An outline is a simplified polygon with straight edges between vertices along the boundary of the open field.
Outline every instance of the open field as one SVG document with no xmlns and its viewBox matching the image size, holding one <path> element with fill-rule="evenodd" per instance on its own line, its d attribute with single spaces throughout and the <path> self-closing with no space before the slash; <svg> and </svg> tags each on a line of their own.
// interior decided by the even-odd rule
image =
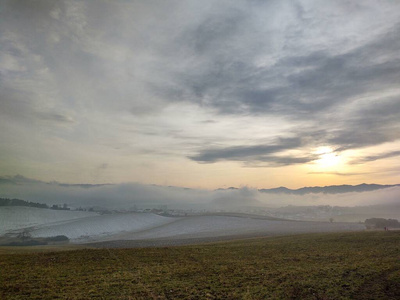
<svg viewBox="0 0 400 300">
<path fill-rule="evenodd" d="M 20 229 L 38 227 L 45 225 L 57 224 L 69 221 L 73 221 L 97 216 L 98 214 L 93 212 L 79 211 L 75 211 L 55 210 L 31 207 L 8 206 L 0 207 L 0 236 L 10 232 L 17 231 Z"/>
<path fill-rule="evenodd" d="M 151 213 L 118 213 L 102 215 L 77 211 L 54 211 L 47 209 L 11 207 L 0 208 L 0 245 L 4 245 L 14 241 L 9 238 L 15 238 L 26 231 L 26 235 L 36 239 L 63 236 L 67 237 L 71 243 L 84 244 L 91 242 L 108 242 L 106 247 L 110 247 L 109 241 L 124 240 L 128 245 L 122 247 L 131 247 L 135 244 L 141 246 L 144 241 L 146 245 L 155 246 L 169 246 L 177 244 L 185 244 L 192 239 L 209 240 L 231 239 L 237 237 L 285 235 L 324 232 L 336 232 L 364 230 L 366 226 L 362 223 L 320 222 L 292 221 L 264 216 L 234 213 L 194 215 L 177 217 L 163 216 Z"/>
<path fill-rule="evenodd" d="M 123 249 L 85 249 L 62 251 L 56 251 L 64 248 L 54 246 L 46 251 L 46 247 L 28 247 L 14 252 L 14 248 L 3 248 L 0 254 L 0 299 L 53 299 L 57 298 L 80 299 L 94 298 L 101 299 L 267 299 L 397 299 L 400 294 L 400 232 L 376 232 L 338 233 L 319 233 L 291 236 L 252 239 L 199 245 L 175 247 Z"/>
</svg>

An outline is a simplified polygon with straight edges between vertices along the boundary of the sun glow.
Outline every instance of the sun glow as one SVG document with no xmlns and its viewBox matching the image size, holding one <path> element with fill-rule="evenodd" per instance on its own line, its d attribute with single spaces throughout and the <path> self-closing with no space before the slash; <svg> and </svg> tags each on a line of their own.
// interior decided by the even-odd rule
<svg viewBox="0 0 400 300">
<path fill-rule="evenodd" d="M 337 166 L 341 161 L 341 157 L 334 152 L 332 151 L 334 150 L 329 147 L 319 147 L 315 153 L 319 156 L 319 159 L 315 160 L 315 162 L 319 167 L 324 168 L 331 168 Z"/>
</svg>

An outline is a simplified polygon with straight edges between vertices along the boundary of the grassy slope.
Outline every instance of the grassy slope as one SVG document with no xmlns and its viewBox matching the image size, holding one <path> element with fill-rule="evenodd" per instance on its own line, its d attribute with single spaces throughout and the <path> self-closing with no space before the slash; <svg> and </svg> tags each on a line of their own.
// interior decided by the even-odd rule
<svg viewBox="0 0 400 300">
<path fill-rule="evenodd" d="M 57 252 L 22 252 L 10 254 L 0 252 L 0 299 L 52 299 L 56 298 L 81 299 L 93 298 L 102 299 L 260 299 L 395 299 L 400 295 L 400 232 L 365 232 L 358 233 L 314 234 L 246 240 L 205 245 L 179 247 L 136 249 L 87 249 Z"/>
</svg>

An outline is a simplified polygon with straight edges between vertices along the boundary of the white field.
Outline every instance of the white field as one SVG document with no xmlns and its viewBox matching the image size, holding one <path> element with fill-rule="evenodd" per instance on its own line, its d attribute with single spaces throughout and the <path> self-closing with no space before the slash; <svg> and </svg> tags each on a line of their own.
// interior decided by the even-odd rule
<svg viewBox="0 0 400 300">
<path fill-rule="evenodd" d="M 194 216 L 177 219 L 175 222 L 172 222 L 161 227 L 153 228 L 142 232 L 121 234 L 113 239 L 136 240 L 161 239 L 182 239 L 199 238 L 222 237 L 232 236 L 273 235 L 293 234 L 317 232 L 328 232 L 351 231 L 362 230 L 366 228 L 363 224 L 349 223 L 306 222 L 290 221 L 282 221 L 259 219 L 255 219 L 246 217 L 226 216 Z"/>
<path fill-rule="evenodd" d="M 91 216 L 96 216 L 99 214 L 92 212 L 78 211 L 56 210 L 17 206 L 5 206 L 0 208 L 0 236 L 12 231 L 46 224 L 49 225 L 55 222 L 57 223 L 64 221 L 90 217 Z"/>
<path fill-rule="evenodd" d="M 121 240 L 163 240 L 167 239 L 174 240 L 200 238 L 213 238 L 234 236 L 275 235 L 292 234 L 314 232 L 330 232 L 364 230 L 363 224 L 349 223 L 306 222 L 290 221 L 278 221 L 236 216 L 221 216 L 215 215 L 179 217 L 181 218 L 165 217 L 149 213 L 123 213 L 107 215 L 98 215 L 94 213 L 70 211 L 62 211 L 23 207 L 1 207 L 0 212 L 0 235 L 28 227 L 32 237 L 47 237 L 61 235 L 67 236 L 74 243 L 82 243 L 94 241 Z"/>
<path fill-rule="evenodd" d="M 121 214 L 102 215 L 81 219 L 73 220 L 59 224 L 53 224 L 50 226 L 41 226 L 31 231 L 31 235 L 35 237 L 47 237 L 60 235 L 64 235 L 71 239 L 74 242 L 84 242 L 96 240 L 112 235 L 119 234 L 123 232 L 130 232 L 134 233 L 164 225 L 175 220 L 174 218 L 169 218 L 149 213 L 119 213 Z"/>
</svg>

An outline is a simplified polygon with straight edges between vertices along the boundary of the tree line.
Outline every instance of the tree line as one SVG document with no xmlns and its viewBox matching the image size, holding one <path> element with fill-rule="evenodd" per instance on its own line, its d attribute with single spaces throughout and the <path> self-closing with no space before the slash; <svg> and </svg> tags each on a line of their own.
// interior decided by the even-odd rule
<svg viewBox="0 0 400 300">
<path fill-rule="evenodd" d="M 372 219 L 367 219 L 365 220 L 365 224 L 367 227 L 368 228 L 400 228 L 400 224 L 398 220 L 394 219 L 374 218 L 370 218 Z"/>
<path fill-rule="evenodd" d="M 19 199 L 0 198 L 0 206 L 24 206 L 28 207 L 45 208 L 59 210 L 70 210 L 70 208 L 68 208 L 66 204 L 62 205 L 55 205 L 49 206 L 46 204 L 35 202 L 27 201 Z"/>
</svg>

